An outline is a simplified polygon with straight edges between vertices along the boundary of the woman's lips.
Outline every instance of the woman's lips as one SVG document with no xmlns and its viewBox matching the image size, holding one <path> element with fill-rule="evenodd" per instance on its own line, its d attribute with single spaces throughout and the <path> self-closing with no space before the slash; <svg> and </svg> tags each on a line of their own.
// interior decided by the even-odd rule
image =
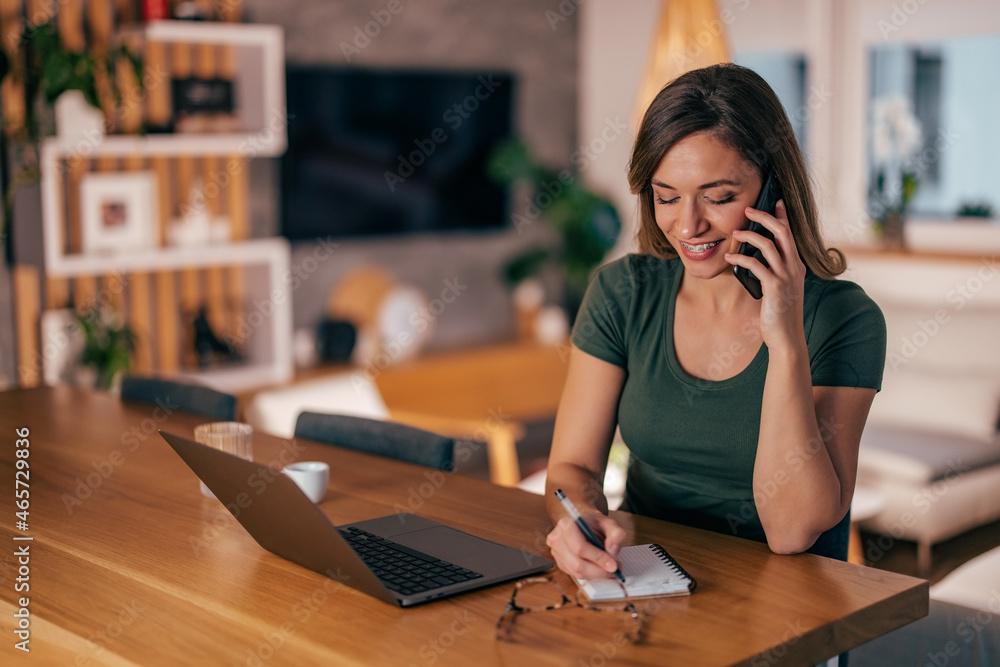
<svg viewBox="0 0 1000 667">
<path fill-rule="evenodd" d="M 681 250 L 684 256 L 693 260 L 704 260 L 714 255 L 722 244 L 723 239 L 712 242 L 700 244 L 688 244 L 683 242 L 679 242 Z"/>
</svg>

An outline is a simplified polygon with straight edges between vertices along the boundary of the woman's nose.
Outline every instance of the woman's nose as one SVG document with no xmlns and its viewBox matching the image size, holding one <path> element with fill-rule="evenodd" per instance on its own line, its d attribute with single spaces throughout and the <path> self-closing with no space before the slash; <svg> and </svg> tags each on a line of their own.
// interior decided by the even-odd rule
<svg viewBox="0 0 1000 667">
<path fill-rule="evenodd" d="M 696 202 L 692 201 L 684 204 L 676 223 L 676 233 L 679 238 L 686 239 L 693 239 L 697 237 L 708 229 L 709 223 L 704 217 L 701 209 Z"/>
</svg>

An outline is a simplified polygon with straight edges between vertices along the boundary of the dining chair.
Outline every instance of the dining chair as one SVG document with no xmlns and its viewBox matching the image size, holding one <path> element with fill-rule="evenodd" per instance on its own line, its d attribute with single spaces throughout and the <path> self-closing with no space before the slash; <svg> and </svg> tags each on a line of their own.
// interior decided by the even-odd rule
<svg viewBox="0 0 1000 667">
<path fill-rule="evenodd" d="M 303 412 L 297 418 L 294 432 L 295 436 L 430 467 L 444 471 L 452 471 L 454 463 L 454 439 L 400 423 L 380 421 L 346 415 Z"/>
<path fill-rule="evenodd" d="M 204 386 L 151 377 L 128 375 L 122 381 L 120 394 L 122 399 L 147 403 L 161 403 L 168 407 L 222 421 L 233 421 L 236 417 L 237 402 L 236 397 Z"/>
</svg>

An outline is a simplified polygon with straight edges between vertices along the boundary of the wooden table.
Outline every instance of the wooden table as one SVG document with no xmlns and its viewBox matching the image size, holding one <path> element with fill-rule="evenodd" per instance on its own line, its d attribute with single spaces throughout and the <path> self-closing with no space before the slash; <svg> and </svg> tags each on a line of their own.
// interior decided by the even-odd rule
<svg viewBox="0 0 1000 667">
<path fill-rule="evenodd" d="M 513 589 L 509 583 L 406 610 L 390 606 L 263 551 L 217 501 L 201 497 L 196 477 L 155 433 L 157 427 L 187 435 L 203 419 L 71 388 L 43 388 L 0 393 L 0 542 L 0 664 L 129 665 L 260 665 L 601 664 L 609 660 L 666 665 L 812 665 L 927 614 L 928 590 L 926 581 L 807 555 L 777 556 L 761 544 L 621 513 L 634 542 L 660 542 L 700 583 L 694 596 L 644 602 L 650 617 L 642 645 L 625 644 L 591 612 L 560 611 L 524 616 L 520 644 L 496 642 L 493 627 Z M 321 508 L 338 524 L 386 514 L 404 508 L 527 551 L 545 553 L 544 537 L 550 526 L 541 497 L 466 477 L 434 473 L 419 467 L 312 443 L 284 441 L 255 433 L 255 460 L 276 463 L 280 456 L 328 461 L 332 469 L 330 490 Z M 27 531 L 16 529 L 13 498 L 16 428 L 29 428 L 30 511 Z M 20 596 L 30 596 L 30 657 L 16 650 L 12 625 Z M 29 545 L 29 592 L 14 592 L 19 565 L 14 551 Z"/>
</svg>

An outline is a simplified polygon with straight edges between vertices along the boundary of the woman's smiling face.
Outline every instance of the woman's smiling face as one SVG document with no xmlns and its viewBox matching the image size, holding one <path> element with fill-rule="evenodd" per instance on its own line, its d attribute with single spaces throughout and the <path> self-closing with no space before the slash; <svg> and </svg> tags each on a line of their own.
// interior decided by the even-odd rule
<svg viewBox="0 0 1000 667">
<path fill-rule="evenodd" d="M 704 279 L 713 278 L 727 271 L 732 275 L 732 265 L 725 261 L 724 253 L 737 251 L 740 243 L 732 237 L 733 231 L 746 228 L 745 208 L 754 204 L 762 184 L 756 169 L 744 160 L 737 152 L 709 133 L 703 132 L 691 135 L 676 143 L 664 156 L 651 179 L 656 223 L 680 257 L 687 274 Z"/>
</svg>

